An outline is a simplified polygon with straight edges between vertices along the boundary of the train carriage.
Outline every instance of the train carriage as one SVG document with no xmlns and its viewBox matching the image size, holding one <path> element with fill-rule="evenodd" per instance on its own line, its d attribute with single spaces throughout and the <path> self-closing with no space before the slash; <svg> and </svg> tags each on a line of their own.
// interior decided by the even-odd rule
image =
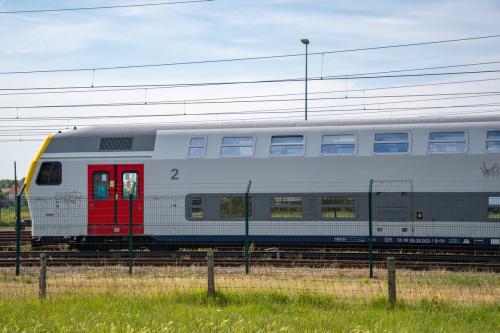
<svg viewBox="0 0 500 333">
<path fill-rule="evenodd" d="M 92 127 L 68 131 L 47 137 L 32 163 L 26 179 L 26 190 L 32 218 L 32 233 L 34 245 L 51 240 L 100 243 L 119 241 L 129 234 L 130 212 L 133 220 L 132 234 L 144 243 L 177 246 L 227 245 L 242 244 L 244 235 L 243 194 L 248 181 L 252 181 L 250 200 L 250 238 L 257 245 L 320 245 L 367 242 L 369 185 L 373 179 L 372 194 L 373 237 L 377 243 L 395 244 L 500 246 L 500 117 L 442 118 L 438 117 L 279 122 L 249 122 L 165 125 Z"/>
</svg>

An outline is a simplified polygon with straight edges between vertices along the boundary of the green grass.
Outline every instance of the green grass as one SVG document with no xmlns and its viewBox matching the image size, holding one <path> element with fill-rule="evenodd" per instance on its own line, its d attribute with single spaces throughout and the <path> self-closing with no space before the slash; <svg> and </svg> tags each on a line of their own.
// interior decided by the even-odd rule
<svg viewBox="0 0 500 333">
<path fill-rule="evenodd" d="M 15 224 L 16 218 L 16 214 L 15 207 L 11 207 L 5 208 L 5 207 L 0 209 L 0 226 L 14 226 Z M 21 205 L 21 219 L 26 220 L 32 219 L 31 218 L 29 208 L 27 205 Z"/>
<path fill-rule="evenodd" d="M 368 302 L 343 302 L 329 296 L 308 293 L 295 295 L 266 292 L 219 293 L 215 299 L 208 298 L 204 292 L 181 292 L 157 296 L 122 296 L 111 294 L 91 297 L 87 296 L 52 296 L 44 301 L 33 299 L 0 300 L 0 332 L 187 332 L 390 332 L 498 332 L 500 328 L 499 304 L 478 304 L 474 306 L 460 306 L 436 300 L 425 300 L 416 304 L 400 303 L 393 307 L 382 297 Z"/>
</svg>

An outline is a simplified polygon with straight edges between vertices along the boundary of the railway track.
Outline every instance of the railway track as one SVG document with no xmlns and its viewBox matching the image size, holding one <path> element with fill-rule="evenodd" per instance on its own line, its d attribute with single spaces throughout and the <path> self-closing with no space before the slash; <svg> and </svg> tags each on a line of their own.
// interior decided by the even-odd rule
<svg viewBox="0 0 500 333">
<path fill-rule="evenodd" d="M 281 252 L 279 256 L 275 253 L 264 251 L 252 252 L 250 262 L 251 266 L 278 267 L 314 267 L 319 268 L 368 267 L 368 254 L 357 252 L 317 252 L 289 251 Z M 395 257 L 399 267 L 411 269 L 433 269 L 489 271 L 500 272 L 500 260 L 498 256 L 481 255 L 483 256 L 430 255 L 426 256 L 411 254 L 399 254 L 375 253 L 373 258 L 375 266 L 384 267 L 387 257 Z M 93 266 L 128 265 L 128 251 L 99 252 L 53 251 L 33 251 L 21 253 L 21 266 L 39 266 L 39 257 L 42 252 L 47 254 L 49 258 L 49 265 L 56 266 Z M 182 251 L 162 252 L 134 251 L 134 265 L 143 266 L 206 266 L 206 251 Z M 215 251 L 215 265 L 221 267 L 232 267 L 244 265 L 244 254 L 240 251 Z M 6 267 L 15 266 L 15 252 L 0 252 L 0 267 Z"/>
<path fill-rule="evenodd" d="M 385 266 L 385 260 L 389 257 L 394 257 L 400 267 L 412 269 L 431 269 L 440 268 L 452 270 L 484 270 L 500 272 L 500 251 L 473 249 L 439 249 L 409 248 L 403 249 L 377 248 L 374 253 L 373 258 L 375 266 Z M 353 246 L 329 248 L 303 248 L 297 249 L 289 247 L 277 248 L 269 248 L 257 247 L 252 251 L 250 262 L 252 266 L 296 267 L 368 267 L 368 254 L 365 247 Z M 85 252 L 61 250 L 57 244 L 45 247 L 42 251 L 20 251 L 21 266 L 38 266 L 40 253 L 46 253 L 49 257 L 49 264 L 55 266 L 90 266 L 123 265 L 128 264 L 128 251 L 99 251 Z M 134 254 L 134 265 L 143 266 L 202 266 L 206 265 L 206 252 L 194 250 L 162 251 L 144 251 L 136 250 Z M 0 267 L 10 267 L 15 265 L 15 246 L 16 236 L 15 231 L 0 231 Z M 241 266 L 244 262 L 244 255 L 241 248 L 215 248 L 215 265 L 222 267 L 228 267 Z M 30 231 L 21 231 L 21 246 L 30 244 L 31 235 Z"/>
</svg>

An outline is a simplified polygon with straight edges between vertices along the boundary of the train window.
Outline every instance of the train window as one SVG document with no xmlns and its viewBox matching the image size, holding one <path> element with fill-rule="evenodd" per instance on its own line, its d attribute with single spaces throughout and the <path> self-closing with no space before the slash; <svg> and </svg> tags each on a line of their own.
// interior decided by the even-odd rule
<svg viewBox="0 0 500 333">
<path fill-rule="evenodd" d="M 280 156 L 299 156 L 304 154 L 304 135 L 294 135 L 292 136 L 272 136 L 271 143 L 270 154 Z"/>
<path fill-rule="evenodd" d="M 500 131 L 488 131 L 487 133 L 486 146 L 486 151 L 489 152 L 500 152 Z"/>
<path fill-rule="evenodd" d="M 129 199 L 131 194 L 134 200 L 138 198 L 139 187 L 138 180 L 138 173 L 136 172 L 131 171 L 129 172 L 123 172 L 122 179 L 122 198 L 125 199 Z"/>
<path fill-rule="evenodd" d="M 194 158 L 200 157 L 204 157 L 205 156 L 206 146 L 206 141 L 205 137 L 193 137 L 190 139 L 190 143 L 188 151 L 188 156 Z"/>
<path fill-rule="evenodd" d="M 196 220 L 203 219 L 204 217 L 203 201 L 202 197 L 192 197 L 190 200 L 190 210 L 189 217 L 192 219 Z"/>
<path fill-rule="evenodd" d="M 270 213 L 272 218 L 302 218 L 303 216 L 302 198 L 295 196 L 289 196 L 283 197 L 273 197 L 271 201 L 271 208 Z"/>
<path fill-rule="evenodd" d="M 407 153 L 409 150 L 409 133 L 381 133 L 379 134 L 375 134 L 374 149 L 374 153 Z"/>
<path fill-rule="evenodd" d="M 108 172 L 94 172 L 92 176 L 92 187 L 93 199 L 96 200 L 105 200 L 109 199 L 110 179 Z"/>
<path fill-rule="evenodd" d="M 321 199 L 321 214 L 322 218 L 327 219 L 351 219 L 355 218 L 355 198 L 352 196 L 323 196 Z"/>
<path fill-rule="evenodd" d="M 339 135 L 325 135 L 322 137 L 321 152 L 322 155 L 330 155 L 343 154 L 341 155 L 350 154 L 354 154 L 355 150 L 355 134 L 341 134 Z"/>
<path fill-rule="evenodd" d="M 488 218 L 491 220 L 500 220 L 500 197 L 498 196 L 491 196 L 489 197 L 488 198 Z"/>
<path fill-rule="evenodd" d="M 244 197 L 221 197 L 219 201 L 220 203 L 220 218 L 241 218 L 245 217 L 245 202 Z M 249 216 L 252 216 L 252 199 L 250 196 L 249 201 Z"/>
<path fill-rule="evenodd" d="M 457 132 L 429 132 L 428 152 L 433 153 L 464 153 L 466 150 L 466 139 L 465 132 L 461 131 Z"/>
<path fill-rule="evenodd" d="M 43 162 L 38 173 L 36 180 L 36 185 L 60 185 L 62 180 L 62 167 L 60 162 Z"/>
<path fill-rule="evenodd" d="M 232 157 L 239 157 L 237 156 L 245 157 L 252 156 L 254 147 L 254 137 L 224 137 L 222 141 L 221 152 L 221 156 Z"/>
</svg>

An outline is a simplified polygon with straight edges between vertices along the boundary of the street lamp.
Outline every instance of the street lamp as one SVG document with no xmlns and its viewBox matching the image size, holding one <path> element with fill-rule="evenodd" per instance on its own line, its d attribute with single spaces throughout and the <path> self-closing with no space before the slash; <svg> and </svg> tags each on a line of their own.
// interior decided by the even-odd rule
<svg viewBox="0 0 500 333">
<path fill-rule="evenodd" d="M 308 99 L 308 95 L 307 91 L 308 87 L 308 48 L 309 40 L 307 39 L 301 39 L 301 42 L 305 45 L 306 49 L 305 56 L 305 119 L 307 122 L 307 113 L 308 109 L 307 105 Z"/>
</svg>

